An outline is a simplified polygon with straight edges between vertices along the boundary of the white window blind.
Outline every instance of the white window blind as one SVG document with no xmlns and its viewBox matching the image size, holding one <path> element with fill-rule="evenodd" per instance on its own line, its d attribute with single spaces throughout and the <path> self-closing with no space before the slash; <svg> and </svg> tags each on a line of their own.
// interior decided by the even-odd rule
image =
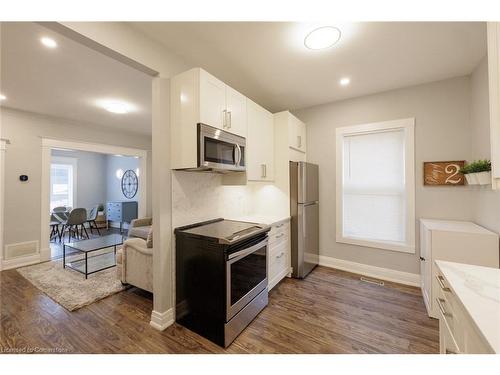
<svg viewBox="0 0 500 375">
<path fill-rule="evenodd" d="M 348 136 L 344 138 L 343 212 L 344 220 L 343 230 L 345 236 L 376 240 L 400 242 L 405 242 L 406 238 L 405 231 L 405 189 L 404 166 L 404 131 L 400 129 L 393 131 L 387 131 L 358 135 Z"/>
<path fill-rule="evenodd" d="M 337 172 L 337 241 L 408 252 L 414 252 L 414 184 L 412 132 L 408 127 L 391 125 L 393 121 L 349 128 L 342 128 L 337 131 L 337 149 L 338 166 L 341 170 Z"/>
<path fill-rule="evenodd" d="M 51 165 L 50 184 L 50 208 L 51 212 L 55 207 L 63 206 L 74 207 L 75 203 L 76 189 L 76 160 L 72 158 L 58 157 L 53 157 Z"/>
</svg>

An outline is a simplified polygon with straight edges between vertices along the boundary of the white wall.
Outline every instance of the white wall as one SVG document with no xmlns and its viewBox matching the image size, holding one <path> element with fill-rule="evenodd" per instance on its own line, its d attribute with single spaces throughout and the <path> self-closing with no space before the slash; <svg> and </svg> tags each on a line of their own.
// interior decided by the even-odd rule
<svg viewBox="0 0 500 375">
<path fill-rule="evenodd" d="M 40 217 L 41 205 L 41 157 L 42 151 L 41 142 L 43 137 L 98 143 L 137 148 L 149 150 L 151 146 L 151 137 L 142 136 L 109 130 L 89 124 L 80 123 L 4 108 L 0 109 L 0 119 L 2 123 L 2 137 L 9 139 L 11 143 L 7 148 L 5 156 L 5 208 L 4 245 L 26 241 L 40 240 L 41 232 L 41 221 Z M 29 175 L 29 182 L 20 182 L 18 177 L 22 174 Z M 148 191 L 148 212 L 151 212 L 151 193 Z"/>
<path fill-rule="evenodd" d="M 50 155 L 55 156 L 73 158 L 77 160 L 77 193 L 76 202 L 74 202 L 74 207 L 82 207 L 89 210 L 94 206 L 98 204 L 105 204 L 107 191 L 106 187 L 107 183 L 107 155 L 93 152 L 56 150 L 52 150 Z"/>
<path fill-rule="evenodd" d="M 467 187 L 423 187 L 423 162 L 445 160 L 469 160 L 472 153 L 470 130 L 470 81 L 468 76 L 346 100 L 295 111 L 296 115 L 307 124 L 307 139 L 308 161 L 319 164 L 320 174 L 320 255 L 411 273 L 419 273 L 419 252 L 418 235 L 416 254 L 407 254 L 372 248 L 336 243 L 335 238 L 335 128 L 345 126 L 412 117 L 416 118 L 415 135 L 416 218 L 435 218 L 469 220 L 473 218 L 473 198 Z"/>
<path fill-rule="evenodd" d="M 471 75 L 471 115 L 472 137 L 472 159 L 491 159 L 490 138 L 490 131 L 488 83 L 488 64 L 486 56 Z M 487 186 L 476 186 L 472 187 L 474 194 L 474 211 L 473 213 L 475 222 L 500 234 L 500 190 L 492 190 L 490 185 Z"/>
</svg>

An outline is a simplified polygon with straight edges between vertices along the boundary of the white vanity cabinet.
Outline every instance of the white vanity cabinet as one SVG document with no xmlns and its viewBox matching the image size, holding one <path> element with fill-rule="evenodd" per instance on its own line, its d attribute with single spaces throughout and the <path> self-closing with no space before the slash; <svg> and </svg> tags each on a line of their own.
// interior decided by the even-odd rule
<svg viewBox="0 0 500 375">
<path fill-rule="evenodd" d="M 290 240 L 290 221 L 288 217 L 287 219 L 273 223 L 268 236 L 269 240 L 268 251 L 268 288 L 270 290 L 280 282 L 285 277 L 290 274 L 290 253 L 291 249 Z"/>
<path fill-rule="evenodd" d="M 251 181 L 274 181 L 274 125 L 273 114 L 247 98 L 247 122 L 248 126 L 247 147 L 247 179 Z"/>
<path fill-rule="evenodd" d="M 499 267 L 499 239 L 497 234 L 471 222 L 421 219 L 420 224 L 421 287 L 424 300 L 429 316 L 439 318 L 439 308 L 437 300 L 442 288 L 442 280 L 438 278 L 437 268 L 434 261 L 441 260 L 497 268 Z"/>
<path fill-rule="evenodd" d="M 247 138 L 247 108 L 246 97 L 209 73 L 200 68 L 195 68 L 174 76 L 171 80 L 170 100 L 172 147 L 171 146 L 172 169 L 196 168 L 197 164 L 197 124 L 202 123 Z"/>
</svg>

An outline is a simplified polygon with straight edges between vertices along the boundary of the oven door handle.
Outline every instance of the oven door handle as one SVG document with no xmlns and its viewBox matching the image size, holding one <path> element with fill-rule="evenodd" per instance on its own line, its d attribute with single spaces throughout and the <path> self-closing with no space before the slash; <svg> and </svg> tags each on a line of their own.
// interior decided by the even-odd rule
<svg viewBox="0 0 500 375">
<path fill-rule="evenodd" d="M 254 245 L 249 248 L 244 249 L 229 255 L 228 258 L 229 263 L 233 263 L 246 256 L 265 246 L 267 246 L 268 241 L 267 237 L 266 239 Z"/>
</svg>

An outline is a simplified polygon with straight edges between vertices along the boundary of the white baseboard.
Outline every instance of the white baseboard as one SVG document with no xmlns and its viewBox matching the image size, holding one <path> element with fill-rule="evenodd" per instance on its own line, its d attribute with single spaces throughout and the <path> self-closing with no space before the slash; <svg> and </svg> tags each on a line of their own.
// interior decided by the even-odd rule
<svg viewBox="0 0 500 375">
<path fill-rule="evenodd" d="M 420 287 L 420 275 L 406 272 L 373 266 L 349 261 L 325 256 L 320 256 L 319 265 L 337 269 L 362 275 L 379 279 L 412 286 Z"/>
<path fill-rule="evenodd" d="M 40 254 L 37 253 L 32 255 L 14 258 L 7 260 L 2 260 L 2 265 L 1 269 L 4 270 L 12 269 L 26 266 L 39 263 L 41 262 Z"/>
<path fill-rule="evenodd" d="M 165 330 L 168 327 L 174 323 L 173 308 L 161 313 L 153 310 L 151 316 L 151 318 L 150 325 L 154 328 L 161 331 Z"/>
</svg>

